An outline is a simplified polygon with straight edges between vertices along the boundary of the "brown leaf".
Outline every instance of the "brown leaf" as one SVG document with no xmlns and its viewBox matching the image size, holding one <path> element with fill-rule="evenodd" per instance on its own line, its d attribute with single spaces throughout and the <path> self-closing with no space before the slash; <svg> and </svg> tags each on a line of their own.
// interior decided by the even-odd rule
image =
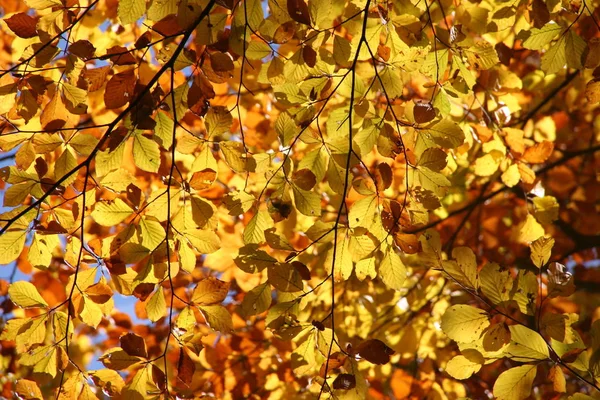
<svg viewBox="0 0 600 400">
<path fill-rule="evenodd" d="M 155 284 L 149 283 L 139 283 L 133 291 L 133 295 L 141 301 L 145 301 L 150 294 L 154 291 Z M 118 262 L 111 260 L 113 263 L 113 267 L 124 268 L 124 265 Z M 111 270 L 112 274 L 117 272 Z"/>
<path fill-rule="evenodd" d="M 377 165 L 375 172 L 375 179 L 376 185 L 378 190 L 381 191 L 385 190 L 390 187 L 393 177 L 393 173 L 391 167 L 386 163 L 381 163 Z"/>
<path fill-rule="evenodd" d="M 217 51 L 210 54 L 210 60 L 212 68 L 215 72 L 222 72 L 233 71 L 234 67 L 233 61 L 230 56 L 221 52 Z"/>
<path fill-rule="evenodd" d="M 122 107 L 131 100 L 135 89 L 136 76 L 134 70 L 130 69 L 113 76 L 107 84 L 104 95 L 105 106 L 109 109 L 114 109 Z"/>
<path fill-rule="evenodd" d="M 588 101 L 593 104 L 595 103 L 599 103 L 600 101 L 600 80 L 596 79 L 589 81 L 586 86 L 585 94 Z"/>
<path fill-rule="evenodd" d="M 379 365 L 388 363 L 390 360 L 391 355 L 392 355 L 396 352 L 389 347 L 383 342 L 377 339 L 371 339 L 363 342 L 357 347 L 356 352 L 358 355 L 371 363 Z"/>
<path fill-rule="evenodd" d="M 139 37 L 136 41 L 134 45 L 135 48 L 139 50 L 146 47 L 151 43 L 152 35 L 150 31 L 147 31 Z"/>
<path fill-rule="evenodd" d="M 500 350 L 504 345 L 509 343 L 511 338 L 511 334 L 506 324 L 502 322 L 494 325 L 489 328 L 486 332 L 483 337 L 483 346 L 485 350 L 491 352 Z"/>
<path fill-rule="evenodd" d="M 109 59 L 116 65 L 130 65 L 138 63 L 135 58 L 128 49 L 122 46 L 114 46 L 108 49 L 107 48 L 107 53 L 100 59 Z"/>
<path fill-rule="evenodd" d="M 94 46 L 87 40 L 78 40 L 69 46 L 68 51 L 81 59 L 86 60 L 94 56 L 96 50 Z"/>
<path fill-rule="evenodd" d="M 299 274 L 303 280 L 309 280 L 311 279 L 311 275 L 310 271 L 306 265 L 298 261 L 294 261 L 290 263 L 296 270 Z"/>
<path fill-rule="evenodd" d="M 562 355 L 561 360 L 566 363 L 571 363 L 575 362 L 581 353 L 585 351 L 585 348 L 576 348 L 578 349 L 573 349 L 569 351 L 568 351 Z"/>
<path fill-rule="evenodd" d="M 140 357 L 147 358 L 148 356 L 146 348 L 146 344 L 144 338 L 134 333 L 128 333 L 120 337 L 120 343 L 122 348 L 128 355 Z"/>
<path fill-rule="evenodd" d="M 195 370 L 195 364 L 194 362 L 187 353 L 185 349 L 182 346 L 180 349 L 177 371 L 177 378 L 183 382 L 186 386 L 190 386 Z"/>
<path fill-rule="evenodd" d="M 421 124 L 426 123 L 432 121 L 436 117 L 436 113 L 434 108 L 431 103 L 420 102 L 415 104 L 413 112 L 414 112 L 414 116 L 415 122 Z"/>
<path fill-rule="evenodd" d="M 159 33 L 164 36 L 171 36 L 181 32 L 183 29 L 178 23 L 176 15 L 171 14 L 167 16 L 153 25 L 153 30 Z"/>
<path fill-rule="evenodd" d="M 216 179 L 217 175 L 217 172 L 210 168 L 206 168 L 201 171 L 195 172 L 192 176 L 189 183 L 190 187 L 196 190 L 201 190 L 209 188 L 213 183 Z"/>
<path fill-rule="evenodd" d="M 98 68 L 84 69 L 80 75 L 79 79 L 78 86 L 84 88 L 89 92 L 93 92 L 99 90 L 105 84 L 107 76 L 111 69 L 109 66 L 104 66 Z M 85 82 L 85 84 L 82 83 Z"/>
<path fill-rule="evenodd" d="M 316 65 L 317 58 L 317 54 L 315 50 L 312 47 L 308 46 L 304 46 L 302 52 L 303 58 L 305 62 L 308 66 L 312 68 Z"/>
<path fill-rule="evenodd" d="M 290 16 L 294 21 L 307 25 L 311 26 L 310 14 L 307 3 L 303 0 L 287 0 L 287 6 L 288 12 Z"/>
<path fill-rule="evenodd" d="M 20 13 L 12 15 L 9 19 L 4 20 L 10 29 L 12 31 L 18 36 L 22 38 L 32 38 L 37 36 L 37 29 L 36 27 L 38 19 L 30 16 L 25 13 Z"/>
<path fill-rule="evenodd" d="M 105 283 L 99 282 L 93 285 L 92 285 L 85 290 L 86 293 L 91 300 L 98 304 L 103 304 L 107 302 L 112 297 L 113 293 L 112 289 Z"/>
<path fill-rule="evenodd" d="M 404 233 L 399 231 L 394 234 L 394 241 L 400 248 L 404 253 L 409 254 L 415 254 L 419 252 L 421 248 L 420 247 L 420 243 L 416 235 L 412 234 Z"/>
<path fill-rule="evenodd" d="M 273 36 L 274 43 L 282 44 L 286 43 L 294 37 L 296 30 L 294 22 L 288 21 L 278 27 Z"/>
<path fill-rule="evenodd" d="M 293 173 L 292 179 L 295 185 L 304 190 L 308 191 L 312 189 L 316 184 L 316 176 L 311 170 L 307 169 L 300 169 Z"/>
<path fill-rule="evenodd" d="M 337 376 L 333 383 L 333 388 L 336 389 L 346 390 L 350 390 L 356 387 L 356 379 L 354 375 L 345 373 L 342 373 Z"/>
<path fill-rule="evenodd" d="M 542 163 L 548 159 L 552 153 L 554 146 L 552 142 L 548 141 L 544 141 L 535 145 L 526 149 L 523 158 L 528 162 L 533 164 Z"/>
</svg>

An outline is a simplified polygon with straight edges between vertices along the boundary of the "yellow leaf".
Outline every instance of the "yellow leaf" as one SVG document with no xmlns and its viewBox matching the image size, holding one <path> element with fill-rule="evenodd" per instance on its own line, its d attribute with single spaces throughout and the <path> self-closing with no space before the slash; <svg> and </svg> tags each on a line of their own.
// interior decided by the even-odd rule
<svg viewBox="0 0 600 400">
<path fill-rule="evenodd" d="M 498 169 L 499 163 L 496 159 L 492 154 L 485 154 L 485 155 L 477 159 L 475 163 L 475 173 L 476 175 L 484 177 L 493 175 Z"/>
<path fill-rule="evenodd" d="M 479 274 L 480 283 L 483 294 L 495 305 L 499 305 L 505 301 L 509 301 L 509 294 L 512 287 L 512 280 L 509 271 L 503 270 L 501 268 L 497 263 L 487 263 L 482 269 Z"/>
<path fill-rule="evenodd" d="M 141 169 L 148 172 L 158 172 L 161 162 L 159 145 L 153 140 L 146 137 L 140 133 L 135 135 L 134 134 L 133 156 L 136 166 Z"/>
<path fill-rule="evenodd" d="M 153 293 L 151 297 L 146 304 L 146 312 L 150 321 L 155 322 L 162 318 L 166 314 L 167 308 L 162 286 L 159 286 L 157 290 Z"/>
<path fill-rule="evenodd" d="M 376 262 L 375 257 L 368 257 L 357 262 L 355 267 L 355 271 L 357 278 L 362 282 L 366 277 L 370 277 L 371 279 L 375 279 L 377 275 L 376 268 Z"/>
<path fill-rule="evenodd" d="M 222 281 L 213 277 L 208 277 L 199 281 L 193 292 L 191 299 L 192 302 L 197 305 L 209 305 L 222 302 L 226 297 L 229 290 L 230 283 Z"/>
<path fill-rule="evenodd" d="M 460 283 L 470 288 L 477 289 L 479 286 L 477 275 L 477 263 L 475 255 L 471 249 L 467 247 L 458 247 L 453 249 L 452 256 L 456 261 L 443 261 L 443 270 Z"/>
<path fill-rule="evenodd" d="M 442 330 L 454 341 L 467 343 L 475 341 L 479 339 L 484 331 L 490 324 L 488 314 L 483 310 L 467 305 L 455 305 L 446 310 L 442 318 L 441 325 Z"/>
<path fill-rule="evenodd" d="M 519 230 L 519 241 L 523 243 L 528 243 L 532 242 L 536 240 L 545 234 L 544 228 L 541 226 L 531 214 L 528 214 L 526 220 L 520 225 Z"/>
<path fill-rule="evenodd" d="M 273 226 L 273 222 L 268 212 L 263 210 L 256 213 L 251 219 L 248 223 L 244 231 L 243 237 L 244 239 L 244 243 L 249 244 L 253 243 L 258 244 L 265 242 L 265 236 L 264 231 L 272 227 Z"/>
<path fill-rule="evenodd" d="M 321 200 L 320 196 L 316 193 L 312 191 L 308 191 L 301 189 L 295 185 L 292 185 L 294 196 L 294 201 L 298 211 L 305 215 L 310 216 L 317 217 L 321 215 Z"/>
<path fill-rule="evenodd" d="M 209 326 L 214 330 L 224 333 L 230 333 L 233 329 L 233 325 L 232 318 L 227 309 L 220 305 L 207 305 L 198 307 L 204 316 Z"/>
<path fill-rule="evenodd" d="M 19 281 L 10 285 L 8 293 L 12 301 L 19 306 L 24 308 L 35 307 L 48 307 L 47 303 L 42 297 L 39 293 L 34 285 L 29 282 L 23 281 Z"/>
<path fill-rule="evenodd" d="M 117 198 L 111 202 L 97 202 L 94 207 L 94 210 L 91 215 L 97 223 L 103 226 L 113 226 L 119 224 L 130 216 L 133 212 L 130 206 L 126 204 L 123 200 Z"/>
<path fill-rule="evenodd" d="M 30 400 L 43 400 L 43 396 L 41 391 L 36 382 L 24 379 L 19 379 L 16 384 L 15 392 L 21 399 Z"/>
<path fill-rule="evenodd" d="M 121 25 L 125 25 L 136 22 L 140 18 L 143 16 L 146 9 L 146 4 L 145 0 L 123 0 L 119 1 L 118 12 L 117 12 Z"/>
<path fill-rule="evenodd" d="M 270 307 L 272 299 L 271 294 L 271 290 L 268 283 L 263 283 L 250 291 L 246 293 L 240 307 L 243 315 L 247 317 L 258 314 L 262 313 Z"/>
<path fill-rule="evenodd" d="M 398 290 L 402 289 L 407 276 L 406 268 L 399 256 L 393 248 L 389 248 L 383 258 L 379 267 L 379 275 L 386 286 L 392 289 Z"/>
<path fill-rule="evenodd" d="M 508 327 L 511 333 L 511 341 L 506 351 L 507 357 L 520 362 L 530 362 L 549 359 L 549 353 L 548 346 L 547 344 L 540 334 L 522 325 L 513 325 Z"/>
<path fill-rule="evenodd" d="M 519 183 L 521 177 L 518 166 L 517 164 L 512 164 L 501 176 L 501 178 L 504 184 L 509 187 L 512 187 Z"/>
<path fill-rule="evenodd" d="M 551 256 L 551 251 L 555 242 L 554 238 L 548 237 L 541 237 L 536 240 L 530 244 L 531 253 L 530 257 L 532 261 L 538 268 L 542 268 L 549 260 Z"/>
<path fill-rule="evenodd" d="M 27 235 L 27 231 L 7 231 L 0 235 L 0 264 L 8 264 L 17 259 L 23 249 Z"/>
<path fill-rule="evenodd" d="M 484 362 L 483 356 L 479 352 L 472 350 L 469 352 L 474 355 L 468 358 L 463 355 L 459 355 L 452 358 L 446 365 L 446 372 L 451 376 L 456 379 L 462 380 L 467 379 L 472 375 L 480 370 Z"/>
<path fill-rule="evenodd" d="M 554 221 L 558 219 L 559 213 L 559 205 L 555 197 L 551 196 L 546 196 L 544 197 L 537 197 L 533 200 L 535 208 L 534 214 L 536 218 L 540 223 L 545 224 L 550 224 Z"/>
<path fill-rule="evenodd" d="M 493 388 L 493 395 L 499 400 L 522 400 L 530 397 L 533 382 L 536 376 L 537 370 L 537 365 L 533 365 L 526 365 L 515 367 L 503 372 L 497 379 Z"/>
<path fill-rule="evenodd" d="M 194 248 L 201 254 L 207 254 L 212 253 L 218 250 L 221 246 L 221 242 L 218 236 L 214 231 L 195 229 L 191 229 L 183 232 L 183 234 Z"/>
</svg>

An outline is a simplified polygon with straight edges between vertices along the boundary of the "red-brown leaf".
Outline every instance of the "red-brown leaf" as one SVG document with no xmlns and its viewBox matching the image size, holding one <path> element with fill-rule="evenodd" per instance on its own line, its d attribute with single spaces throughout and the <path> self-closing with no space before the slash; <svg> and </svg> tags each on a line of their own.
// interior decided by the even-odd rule
<svg viewBox="0 0 600 400">
<path fill-rule="evenodd" d="M 113 76 L 107 84 L 104 97 L 106 108 L 111 109 L 120 108 L 129 102 L 132 98 L 134 92 L 136 77 L 133 69 L 119 73 Z"/>
<path fill-rule="evenodd" d="M 144 339 L 140 336 L 136 334 L 132 333 L 128 333 L 120 337 L 120 342 L 121 346 L 125 352 L 131 356 L 136 356 L 144 358 L 148 356 Z"/>
<path fill-rule="evenodd" d="M 390 360 L 391 355 L 392 355 L 396 352 L 381 341 L 377 339 L 371 339 L 363 342 L 358 346 L 357 351 L 358 355 L 371 363 L 379 365 L 388 363 Z"/>
<path fill-rule="evenodd" d="M 36 27 L 37 23 L 37 18 L 32 17 L 24 13 L 18 13 L 5 20 L 6 23 L 11 30 L 18 36 L 22 38 L 31 38 L 37 36 L 37 31 Z"/>
<path fill-rule="evenodd" d="M 303 0 L 288 0 L 287 3 L 288 12 L 290 16 L 294 21 L 307 25 L 311 26 L 310 14 L 307 3 Z"/>
</svg>

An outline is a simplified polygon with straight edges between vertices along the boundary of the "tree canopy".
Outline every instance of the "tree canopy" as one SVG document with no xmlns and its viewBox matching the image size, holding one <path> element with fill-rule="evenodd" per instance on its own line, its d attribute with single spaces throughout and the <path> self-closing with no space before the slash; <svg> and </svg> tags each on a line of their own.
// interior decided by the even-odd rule
<svg viewBox="0 0 600 400">
<path fill-rule="evenodd" d="M 3 202 L 0 211 L 0 397 L 31 399 L 166 399 L 170 398 L 283 399 L 584 399 L 600 398 L 600 17 L 599 0 L 0 0 L 0 194 Z"/>
</svg>

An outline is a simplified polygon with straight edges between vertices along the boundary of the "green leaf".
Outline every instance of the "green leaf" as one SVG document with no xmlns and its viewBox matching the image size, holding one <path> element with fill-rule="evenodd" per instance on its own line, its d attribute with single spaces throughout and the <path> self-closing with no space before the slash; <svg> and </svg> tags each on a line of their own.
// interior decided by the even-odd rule
<svg viewBox="0 0 600 400">
<path fill-rule="evenodd" d="M 152 322 L 156 322 L 166 314 L 167 308 L 162 286 L 159 286 L 157 290 L 153 293 L 149 300 L 146 304 L 146 310 L 148 317 Z"/>
<path fill-rule="evenodd" d="M 140 133 L 134 135 L 133 155 L 134 161 L 137 167 L 145 171 L 154 173 L 158 171 L 161 159 L 159 145 L 154 140 L 147 138 Z"/>
<path fill-rule="evenodd" d="M 47 303 L 42 297 L 39 293 L 36 288 L 32 283 L 24 281 L 19 281 L 10 285 L 8 293 L 12 301 L 17 305 L 23 308 L 36 307 L 48 307 Z"/>
<path fill-rule="evenodd" d="M 27 231 L 8 231 L 0 235 L 0 264 L 6 264 L 10 263 L 18 258 L 24 247 L 25 242 L 27 237 Z"/>
<path fill-rule="evenodd" d="M 119 224 L 130 216 L 133 212 L 130 206 L 126 204 L 123 200 L 117 197 L 114 201 L 98 202 L 94 205 L 94 210 L 91 214 L 92 218 L 99 224 L 103 226 L 113 226 Z"/>
<path fill-rule="evenodd" d="M 527 39 L 523 43 L 523 47 L 532 50 L 540 50 L 554 39 L 563 29 L 560 25 L 553 22 L 551 22 L 540 28 L 534 28 L 529 31 L 529 35 Z"/>
<path fill-rule="evenodd" d="M 483 310 L 467 305 L 455 305 L 446 310 L 442 318 L 441 327 L 445 334 L 453 340 L 459 342 L 467 343 L 475 341 L 479 339 L 484 331 L 490 324 L 488 314 Z"/>
<path fill-rule="evenodd" d="M 565 36 L 561 36 L 561 38 L 549 48 L 543 56 L 541 60 L 541 68 L 547 75 L 556 73 L 560 71 L 564 67 L 567 62 L 566 53 L 566 43 Z"/>
<path fill-rule="evenodd" d="M 169 15 L 173 14 L 177 14 L 179 0 L 151 0 L 150 5 L 147 12 L 147 16 L 149 20 L 154 21 L 159 21 Z"/>
<path fill-rule="evenodd" d="M 119 0 L 118 12 L 117 12 L 121 25 L 125 25 L 136 22 L 140 18 L 143 16 L 146 10 L 146 4 L 145 0 Z"/>
<path fill-rule="evenodd" d="M 515 367 L 503 372 L 496 381 L 493 388 L 493 395 L 499 400 L 522 400 L 527 398 L 530 396 L 533 382 L 536 376 L 537 370 L 537 365 L 526 365 Z"/>
<path fill-rule="evenodd" d="M 530 362 L 549 359 L 549 350 L 547 344 L 540 334 L 522 325 L 513 325 L 508 327 L 511 333 L 511 341 L 506 351 L 507 357 L 519 362 Z"/>
<path fill-rule="evenodd" d="M 269 45 L 262 41 L 251 41 L 246 48 L 245 56 L 250 60 L 260 60 L 271 55 L 273 51 Z"/>
</svg>

